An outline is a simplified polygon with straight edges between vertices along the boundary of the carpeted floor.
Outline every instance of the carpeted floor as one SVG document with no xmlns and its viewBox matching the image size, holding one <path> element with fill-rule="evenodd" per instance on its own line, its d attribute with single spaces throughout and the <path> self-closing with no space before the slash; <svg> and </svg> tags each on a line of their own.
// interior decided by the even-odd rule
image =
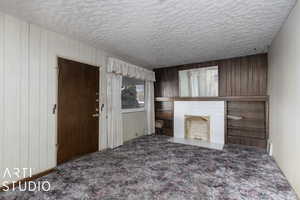
<svg viewBox="0 0 300 200">
<path fill-rule="evenodd" d="M 44 199 L 102 199 L 106 200 L 123 199 L 133 199 L 137 200 L 150 199 L 170 200 L 175 199 L 181 200 L 188 199 L 205 199 L 215 200 L 219 199 L 234 200 L 244 199 L 259 200 L 273 200 L 286 199 L 293 200 L 297 198 L 294 192 L 272 158 L 267 155 L 262 151 L 256 149 L 237 146 L 228 146 L 222 151 L 208 149 L 192 146 L 172 143 L 168 142 L 169 137 L 159 136 L 146 136 L 131 141 L 116 149 L 94 153 L 59 166 L 57 172 L 48 175 L 38 180 L 48 180 L 51 184 L 51 190 L 47 192 L 28 192 L 12 191 L 0 193 L 0 199 L 35 199 L 39 200 Z"/>
</svg>

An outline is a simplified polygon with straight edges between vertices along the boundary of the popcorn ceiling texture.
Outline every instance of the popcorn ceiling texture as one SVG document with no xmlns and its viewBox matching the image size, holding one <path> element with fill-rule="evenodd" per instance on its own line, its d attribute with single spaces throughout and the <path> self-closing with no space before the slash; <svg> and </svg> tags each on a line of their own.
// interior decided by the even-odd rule
<svg viewBox="0 0 300 200">
<path fill-rule="evenodd" d="M 162 66 L 167 66 L 246 55 L 265 52 L 294 5 L 296 0 L 209 0 L 191 0 L 187 1 L 179 0 L 53 0 L 49 1 L 37 0 L 0 0 L 0 9 L 4 12 L 20 17 L 32 23 L 40 25 L 54 31 L 65 34 L 97 46 L 111 53 L 119 56 L 135 64 L 151 68 Z"/>
</svg>

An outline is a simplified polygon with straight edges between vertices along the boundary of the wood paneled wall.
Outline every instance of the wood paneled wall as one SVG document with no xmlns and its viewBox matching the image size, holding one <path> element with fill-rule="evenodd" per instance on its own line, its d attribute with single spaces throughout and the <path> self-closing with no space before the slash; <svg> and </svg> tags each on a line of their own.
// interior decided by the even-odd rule
<svg viewBox="0 0 300 200">
<path fill-rule="evenodd" d="M 155 95 L 156 99 L 155 106 L 155 112 L 156 120 L 160 120 L 164 122 L 164 126 L 162 130 L 163 134 L 173 136 L 173 102 L 179 95 L 179 81 L 178 72 L 181 70 L 219 65 L 219 97 L 233 97 L 231 98 L 226 98 L 226 111 L 229 115 L 242 116 L 241 120 L 236 120 L 227 119 L 225 123 L 226 141 L 228 143 L 247 145 L 266 148 L 268 136 L 268 109 L 267 84 L 267 75 L 268 71 L 267 54 L 259 54 L 248 56 L 201 63 L 197 64 L 191 64 L 171 67 L 155 69 L 156 78 L 155 87 Z M 261 100 L 255 100 L 254 96 L 263 98 Z M 178 99 L 184 100 L 182 97 Z"/>
<path fill-rule="evenodd" d="M 3 174 L 5 168 L 32 168 L 34 174 L 47 170 L 56 166 L 56 115 L 52 115 L 52 109 L 57 100 L 57 56 L 61 56 L 67 58 L 94 65 L 105 66 L 106 55 L 102 52 L 92 47 L 71 39 L 62 35 L 46 30 L 13 17 L 0 13 L 0 172 Z M 102 86 L 101 96 L 106 97 L 106 87 Z M 100 139 L 101 144 L 106 145 L 106 138 Z M 101 76 L 101 80 L 105 80 L 102 76 L 106 70 L 102 67 Z M 4 181 L 0 174 L 0 184 Z M 5 180 L 10 182 L 15 180 L 14 178 Z M 103 97 L 100 101 L 106 100 Z"/>
<path fill-rule="evenodd" d="M 267 54 L 262 54 L 258 55 L 250 56 L 245 57 L 232 59 L 228 59 L 223 61 L 219 61 L 218 65 L 219 67 L 219 88 L 220 96 L 262 96 L 267 94 Z"/>
<path fill-rule="evenodd" d="M 172 67 L 168 68 L 165 68 L 155 69 L 156 82 L 154 82 L 155 97 L 172 97 L 179 96 L 179 80 L 178 71 L 179 71 L 177 67 Z"/>
<path fill-rule="evenodd" d="M 267 54 L 257 54 L 259 55 L 254 55 L 236 58 L 193 64 L 184 65 L 164 68 L 155 69 L 156 78 L 155 87 L 155 97 L 174 97 L 179 96 L 179 82 L 178 71 L 183 70 L 202 67 L 215 66 L 219 66 L 219 96 L 261 96 L 267 94 Z"/>
</svg>

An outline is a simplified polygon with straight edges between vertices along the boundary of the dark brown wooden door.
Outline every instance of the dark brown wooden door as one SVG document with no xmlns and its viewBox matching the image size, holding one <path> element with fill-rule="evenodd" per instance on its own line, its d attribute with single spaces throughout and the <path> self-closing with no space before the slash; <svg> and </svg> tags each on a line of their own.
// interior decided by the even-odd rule
<svg viewBox="0 0 300 200">
<path fill-rule="evenodd" d="M 58 164 L 62 163 L 79 156 L 89 153 L 94 152 L 98 150 L 99 126 L 98 108 L 99 108 L 98 100 L 99 98 L 98 94 L 99 88 L 99 68 L 97 67 L 61 58 L 58 58 L 59 73 L 58 82 L 58 147 L 57 160 Z"/>
</svg>

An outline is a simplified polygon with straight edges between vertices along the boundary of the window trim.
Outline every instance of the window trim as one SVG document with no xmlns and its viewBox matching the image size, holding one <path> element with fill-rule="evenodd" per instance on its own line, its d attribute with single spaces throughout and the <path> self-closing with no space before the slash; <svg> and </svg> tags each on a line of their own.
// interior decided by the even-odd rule
<svg viewBox="0 0 300 200">
<path fill-rule="evenodd" d="M 143 108 L 132 108 L 122 109 L 122 111 L 120 112 L 125 113 L 129 113 L 140 112 L 144 112 L 145 111 L 145 107 L 141 107 Z"/>
</svg>

